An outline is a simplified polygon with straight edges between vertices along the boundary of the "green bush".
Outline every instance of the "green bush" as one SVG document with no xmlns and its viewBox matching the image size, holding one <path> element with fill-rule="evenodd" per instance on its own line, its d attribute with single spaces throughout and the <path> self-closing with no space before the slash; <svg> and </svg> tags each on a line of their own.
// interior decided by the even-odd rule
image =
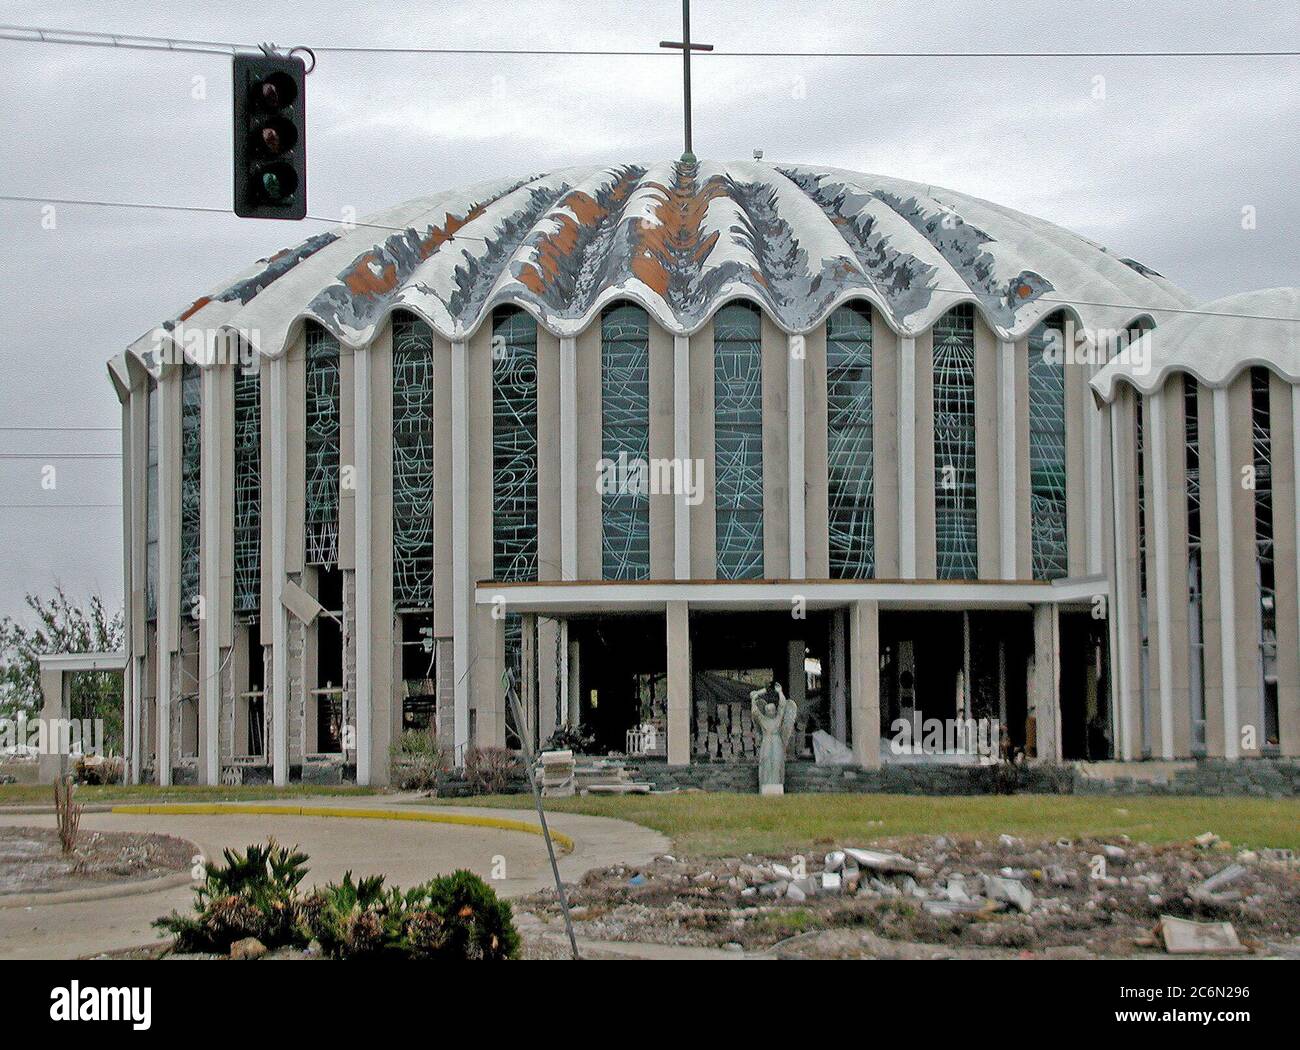
<svg viewBox="0 0 1300 1050">
<path fill-rule="evenodd" d="M 500 960 L 517 958 L 520 943 L 510 909 L 481 878 L 463 869 L 404 892 L 396 887 L 385 891 L 382 876 L 353 880 L 349 871 L 341 882 L 317 891 L 304 905 L 307 927 L 328 955 L 339 960 L 387 957 L 454 960 Z"/>
<path fill-rule="evenodd" d="M 409 959 L 490 960 L 518 958 L 520 943 L 510 908 L 481 878 L 464 869 L 409 889 L 385 888 L 382 875 L 353 880 L 349 871 L 341 881 L 303 895 L 298 888 L 306 874 L 307 854 L 277 846 L 272 839 L 266 845 L 251 845 L 243 854 L 226 849 L 223 864 L 205 864 L 205 881 L 195 889 L 194 915 L 173 914 L 155 921 L 153 926 L 176 937 L 175 951 L 228 954 L 234 942 L 254 936 L 268 948 L 303 948 L 314 938 L 328 956 L 338 959 L 393 958 Z"/>
<path fill-rule="evenodd" d="M 308 939 L 304 931 L 298 886 L 306 874 L 307 854 L 278 846 L 273 838 L 264 845 L 250 845 L 243 854 L 229 849 L 224 851 L 225 864 L 205 863 L 205 881 L 195 889 L 194 916 L 175 914 L 156 920 L 153 926 L 176 936 L 176 951 L 229 953 L 231 944 L 246 937 L 255 937 L 269 948 L 306 945 Z"/>
</svg>

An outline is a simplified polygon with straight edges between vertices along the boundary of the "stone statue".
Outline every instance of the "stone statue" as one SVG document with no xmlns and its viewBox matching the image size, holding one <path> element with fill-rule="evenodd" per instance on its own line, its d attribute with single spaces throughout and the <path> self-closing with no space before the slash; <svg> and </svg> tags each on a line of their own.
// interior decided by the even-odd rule
<svg viewBox="0 0 1300 1050">
<path fill-rule="evenodd" d="M 760 795 L 780 795 L 784 793 L 785 752 L 794 732 L 798 711 L 794 701 L 785 696 L 779 683 L 773 681 L 768 688 L 755 690 L 750 693 L 752 713 L 755 723 L 761 732 L 761 742 L 759 750 L 759 775 Z M 769 698 L 773 692 L 776 698 L 775 703 Z"/>
</svg>

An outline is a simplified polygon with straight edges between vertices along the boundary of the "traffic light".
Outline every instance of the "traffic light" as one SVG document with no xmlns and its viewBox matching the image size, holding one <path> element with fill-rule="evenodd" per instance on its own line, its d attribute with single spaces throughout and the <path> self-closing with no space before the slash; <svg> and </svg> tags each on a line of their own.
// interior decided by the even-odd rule
<svg viewBox="0 0 1300 1050">
<path fill-rule="evenodd" d="M 306 216 L 305 67 L 301 59 L 287 55 L 261 54 L 237 54 L 233 55 L 234 211 L 240 217 L 301 220 Z"/>
</svg>

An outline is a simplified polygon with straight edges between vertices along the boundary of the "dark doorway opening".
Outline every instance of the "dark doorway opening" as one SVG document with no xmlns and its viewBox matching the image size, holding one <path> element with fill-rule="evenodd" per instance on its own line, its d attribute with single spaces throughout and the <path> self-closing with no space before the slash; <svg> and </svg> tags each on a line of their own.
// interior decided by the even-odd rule
<svg viewBox="0 0 1300 1050">
<path fill-rule="evenodd" d="M 1107 620 L 1093 617 L 1089 611 L 1062 611 L 1059 615 L 1060 659 L 1060 706 L 1062 757 L 1066 760 L 1098 761 L 1113 758 L 1113 751 L 1108 674 L 1109 662 Z"/>
<path fill-rule="evenodd" d="M 579 721 L 585 731 L 595 736 L 594 748 L 598 753 L 625 752 L 629 731 L 647 723 L 656 727 L 656 740 L 664 745 L 667 735 L 666 626 L 663 615 L 632 615 L 569 620 L 570 639 L 578 641 L 579 663 Z"/>
</svg>

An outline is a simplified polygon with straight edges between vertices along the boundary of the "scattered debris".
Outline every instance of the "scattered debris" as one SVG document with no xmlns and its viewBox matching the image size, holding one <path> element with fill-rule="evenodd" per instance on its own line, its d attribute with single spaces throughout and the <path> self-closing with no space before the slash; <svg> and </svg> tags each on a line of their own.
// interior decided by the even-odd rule
<svg viewBox="0 0 1300 1050">
<path fill-rule="evenodd" d="M 1154 846 L 1125 839 L 1038 841 L 1008 835 L 980 840 L 948 836 L 883 839 L 864 845 L 834 845 L 820 855 L 687 858 L 662 856 L 641 870 L 620 866 L 590 871 L 569 893 L 580 935 L 594 941 L 639 941 L 713 947 L 737 943 L 749 954 L 797 939 L 827 937 L 844 951 L 875 938 L 947 954 L 973 952 L 1094 957 L 1181 949 L 1180 931 L 1171 927 L 1174 947 L 1166 949 L 1163 931 L 1152 932 L 1162 915 L 1227 922 L 1249 950 L 1266 954 L 1290 951 L 1300 933 L 1300 863 L 1287 851 L 1243 851 L 1227 862 L 1191 843 Z M 561 921 L 553 894 L 538 894 L 523 904 L 544 923 Z M 1099 854 L 1110 858 L 1104 871 L 1095 863 Z M 1222 932 L 1214 945 L 1233 943 Z"/>
<path fill-rule="evenodd" d="M 1159 929 L 1166 952 L 1173 954 L 1240 954 L 1248 951 L 1239 941 L 1235 928 L 1228 922 L 1197 922 L 1166 915 L 1161 915 Z"/>
<path fill-rule="evenodd" d="M 985 892 L 989 899 L 1013 905 L 1022 913 L 1031 911 L 1034 901 L 1034 894 L 1017 879 L 998 876 L 986 876 L 984 880 Z"/>
</svg>

